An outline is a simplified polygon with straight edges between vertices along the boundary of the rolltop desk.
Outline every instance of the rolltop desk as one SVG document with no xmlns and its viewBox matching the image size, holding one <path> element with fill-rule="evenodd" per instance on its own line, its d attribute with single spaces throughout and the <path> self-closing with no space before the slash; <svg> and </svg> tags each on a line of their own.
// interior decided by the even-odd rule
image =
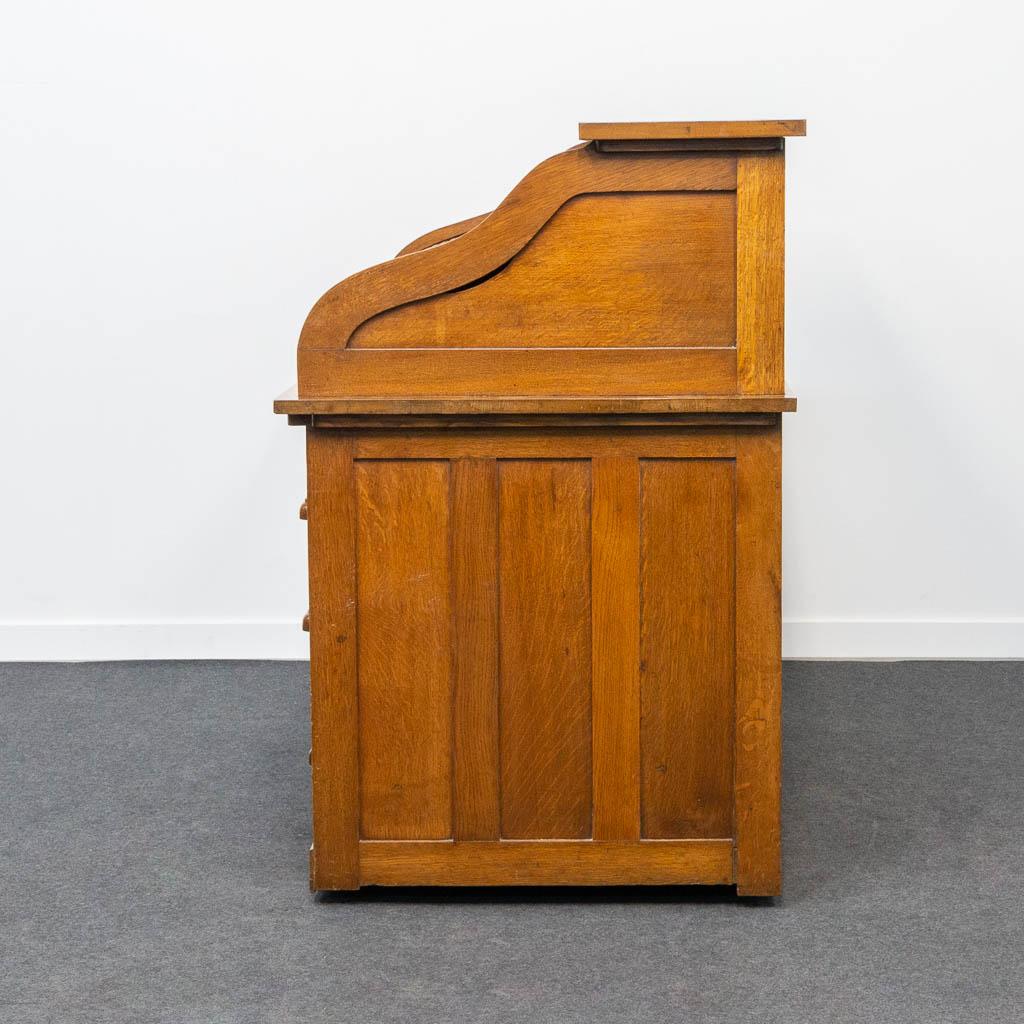
<svg viewBox="0 0 1024 1024">
<path fill-rule="evenodd" d="M 311 672 L 313 837 L 310 887 L 328 891 L 370 885 L 735 884 L 740 895 L 771 895 L 780 892 L 780 524 L 781 414 L 796 408 L 783 379 L 784 138 L 805 134 L 803 121 L 582 124 L 580 144 L 537 165 L 492 212 L 433 231 L 408 244 L 394 259 L 356 274 L 329 290 L 310 311 L 298 343 L 298 387 L 274 406 L 306 430 Z"/>
</svg>

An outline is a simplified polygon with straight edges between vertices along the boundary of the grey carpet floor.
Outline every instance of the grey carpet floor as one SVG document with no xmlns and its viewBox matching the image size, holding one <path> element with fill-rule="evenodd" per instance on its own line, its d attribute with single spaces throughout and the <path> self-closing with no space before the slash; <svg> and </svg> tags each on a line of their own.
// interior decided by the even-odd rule
<svg viewBox="0 0 1024 1024">
<path fill-rule="evenodd" d="M 371 890 L 353 897 L 316 899 L 307 892 L 308 794 L 306 665 L 295 663 L 123 663 L 0 666 L 0 1020 L 14 1024 L 69 1022 L 200 1024 L 246 1022 L 668 1022 L 999 1022 L 1024 1020 L 1024 665 L 1017 663 L 787 663 L 785 674 L 785 896 L 779 901 L 738 901 L 729 890 Z"/>
</svg>

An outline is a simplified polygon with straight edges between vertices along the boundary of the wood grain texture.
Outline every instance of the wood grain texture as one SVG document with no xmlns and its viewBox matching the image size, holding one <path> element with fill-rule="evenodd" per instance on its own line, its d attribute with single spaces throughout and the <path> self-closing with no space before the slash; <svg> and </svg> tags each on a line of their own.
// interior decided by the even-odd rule
<svg viewBox="0 0 1024 1024">
<path fill-rule="evenodd" d="M 455 790 L 454 801 L 454 835 L 456 839 L 498 839 L 500 832 L 498 693 L 497 475 L 494 459 L 462 458 L 454 462 L 452 553 L 455 674 L 454 737 Z"/>
<path fill-rule="evenodd" d="M 513 415 L 518 416 L 552 415 L 692 414 L 715 413 L 776 413 L 796 411 L 797 401 L 794 396 L 774 395 L 767 396 L 749 395 L 714 396 L 696 395 L 589 397 L 581 396 L 521 398 L 512 396 L 500 397 L 467 396 L 455 399 L 439 396 L 386 399 L 376 396 L 360 398 L 298 398 L 296 390 L 291 388 L 274 401 L 274 413 L 290 415 L 396 416 L 406 420 L 410 417 L 426 415 L 457 416 Z"/>
<path fill-rule="evenodd" d="M 344 348 L 356 327 L 381 311 L 467 285 L 502 266 L 518 253 L 565 202 L 577 195 L 587 193 L 734 190 L 736 183 L 736 161 L 732 156 L 628 155 L 606 156 L 583 145 L 551 158 L 536 167 L 489 216 L 474 228 L 444 244 L 420 250 L 357 273 L 329 290 L 316 304 L 305 322 L 299 341 L 299 392 L 306 395 L 309 386 L 322 382 L 306 363 L 304 350 Z"/>
<path fill-rule="evenodd" d="M 402 256 L 446 242 L 465 233 L 475 227 L 491 214 L 485 213 L 432 230 L 416 238 L 402 249 L 397 255 Z"/>
<path fill-rule="evenodd" d="M 312 732 L 311 761 L 313 828 L 310 881 L 311 889 L 352 889 L 358 887 L 359 788 L 355 552 L 355 516 L 351 441 L 333 431 L 307 430 L 307 446 L 311 710 Z"/>
<path fill-rule="evenodd" d="M 535 397 L 628 395 L 633 396 L 674 395 L 687 392 L 726 395 L 736 393 L 736 350 L 732 348 L 654 348 L 645 350 L 641 358 L 636 349 L 620 348 L 563 349 L 545 348 L 537 349 L 476 349 L 306 350 L 301 361 L 306 371 L 304 397 L 353 397 L 396 398 L 485 395 Z"/>
<path fill-rule="evenodd" d="M 357 462 L 356 466 L 357 518 L 361 836 L 369 839 L 428 839 L 452 836 L 451 732 L 452 696 L 450 538 L 450 481 L 447 461 L 391 462 Z"/>
<path fill-rule="evenodd" d="M 349 343 L 352 348 L 497 347 L 638 347 L 733 346 L 735 342 L 735 196 L 733 192 L 588 195 L 570 199 L 504 268 L 475 285 L 384 311 L 356 328 Z"/>
<path fill-rule="evenodd" d="M 577 429 L 587 431 L 599 428 L 619 428 L 634 427 L 648 429 L 671 427 L 694 427 L 708 431 L 715 431 L 725 427 L 746 428 L 772 425 L 778 418 L 777 414 L 710 414 L 565 415 L 525 415 L 519 416 L 471 414 L 463 417 L 455 415 L 427 416 L 318 415 L 305 417 L 307 426 L 344 430 L 399 432 L 417 435 L 427 430 L 440 430 L 452 433 L 517 428 L 529 430 L 553 429 L 558 430 Z"/>
<path fill-rule="evenodd" d="M 497 457 L 509 459 L 589 459 L 603 456 L 725 458 L 734 456 L 737 449 L 735 430 L 709 428 L 683 432 L 661 429 L 599 427 L 565 429 L 512 427 L 483 429 L 446 434 L 433 430 L 364 431 L 353 439 L 357 458 L 437 458 L 440 451 L 447 458 Z"/>
<path fill-rule="evenodd" d="M 639 536 L 639 461 L 631 456 L 596 457 L 592 462 L 592 610 L 594 839 L 640 839 L 640 823 Z"/>
<path fill-rule="evenodd" d="M 783 389 L 784 137 L 804 133 L 804 122 L 663 122 L 580 126 L 590 141 L 535 167 L 493 212 L 422 234 L 394 259 L 344 280 L 314 305 L 299 339 L 298 389 L 274 408 L 307 428 L 313 807 L 311 886 L 734 883 L 744 895 L 775 895 L 781 886 L 780 414 L 796 406 Z"/>
<path fill-rule="evenodd" d="M 734 587 L 734 463 L 726 460 L 648 460 L 641 463 L 641 717 L 641 769 L 642 837 L 655 839 L 716 838 L 732 836 L 733 773 Z"/>
<path fill-rule="evenodd" d="M 740 895 L 777 895 L 781 890 L 781 433 L 778 427 L 744 434 L 738 441 L 736 549 L 736 660 L 735 793 L 736 883 Z"/>
<path fill-rule="evenodd" d="M 388 885 L 491 886 L 516 885 L 729 884 L 732 880 L 732 842 L 725 840 L 673 842 L 498 842 L 429 843 L 361 842 L 362 885 Z"/>
<path fill-rule="evenodd" d="M 806 135 L 806 121 L 801 119 L 781 120 L 657 122 L 623 122 L 579 123 L 579 139 L 586 140 L 728 139 L 792 137 Z"/>
<path fill-rule="evenodd" d="M 641 153 L 664 152 L 690 153 L 729 152 L 737 154 L 742 152 L 778 150 L 784 148 L 784 140 L 780 138 L 688 138 L 679 139 L 600 140 L 592 143 L 598 152 L 607 153 Z"/>
<path fill-rule="evenodd" d="M 738 159 L 736 286 L 736 331 L 738 391 L 751 394 L 781 394 L 785 392 L 784 373 L 784 154 L 780 152 L 743 156 Z"/>
<path fill-rule="evenodd" d="M 590 484 L 588 463 L 578 460 L 499 461 L 500 651 L 501 835 L 509 839 L 578 839 L 590 836 L 592 817 L 590 567 Z"/>
</svg>

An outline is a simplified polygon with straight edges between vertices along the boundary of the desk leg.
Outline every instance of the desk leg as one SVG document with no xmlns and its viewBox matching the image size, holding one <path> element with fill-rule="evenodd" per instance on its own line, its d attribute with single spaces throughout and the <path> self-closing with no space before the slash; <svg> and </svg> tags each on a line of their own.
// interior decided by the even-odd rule
<svg viewBox="0 0 1024 1024">
<path fill-rule="evenodd" d="M 735 803 L 735 875 L 739 895 L 777 896 L 781 888 L 780 816 L 781 794 L 781 429 L 776 426 L 737 433 L 736 616 L 736 723 L 734 793 Z"/>
<path fill-rule="evenodd" d="M 309 887 L 314 890 L 356 889 L 359 884 L 359 805 L 355 553 L 355 498 L 351 442 L 340 432 L 307 427 L 312 755 L 313 846 Z"/>
</svg>

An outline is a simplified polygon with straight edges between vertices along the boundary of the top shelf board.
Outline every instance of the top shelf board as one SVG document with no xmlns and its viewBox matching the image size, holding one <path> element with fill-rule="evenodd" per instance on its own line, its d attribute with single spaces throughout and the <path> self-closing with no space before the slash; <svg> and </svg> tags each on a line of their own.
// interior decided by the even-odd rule
<svg viewBox="0 0 1024 1024">
<path fill-rule="evenodd" d="M 707 139 L 739 139 L 797 137 L 806 135 L 806 120 L 766 120 L 760 121 L 652 122 L 579 123 L 579 139 L 586 141 L 621 141 Z"/>
</svg>

